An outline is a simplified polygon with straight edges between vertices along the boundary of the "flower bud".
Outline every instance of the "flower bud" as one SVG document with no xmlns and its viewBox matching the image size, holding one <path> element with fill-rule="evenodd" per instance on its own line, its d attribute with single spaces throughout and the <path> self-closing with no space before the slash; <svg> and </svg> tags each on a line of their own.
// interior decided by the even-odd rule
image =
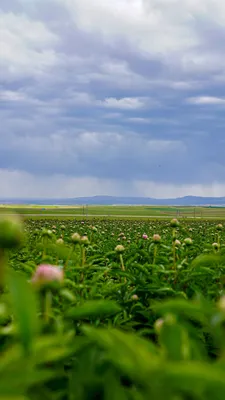
<svg viewBox="0 0 225 400">
<path fill-rule="evenodd" d="M 115 249 L 116 252 L 120 254 L 123 253 L 125 249 L 123 245 L 117 245 Z"/>
<path fill-rule="evenodd" d="M 179 221 L 175 218 L 170 221 L 170 226 L 174 228 L 177 228 L 179 225 Z"/>
<path fill-rule="evenodd" d="M 148 239 L 148 235 L 147 234 L 143 234 L 142 237 L 145 241 L 146 240 Z"/>
<path fill-rule="evenodd" d="M 89 240 L 87 236 L 85 235 L 86 236 L 82 236 L 80 240 L 81 241 L 79 242 L 85 246 L 89 245 Z"/>
<path fill-rule="evenodd" d="M 42 230 L 42 236 L 45 237 L 51 238 L 52 234 L 52 231 L 45 228 Z"/>
<path fill-rule="evenodd" d="M 155 244 L 160 243 L 161 239 L 161 236 L 158 234 L 154 234 L 153 237 L 153 241 Z"/>
<path fill-rule="evenodd" d="M 159 334 L 161 330 L 164 323 L 164 321 L 161 317 L 160 319 L 157 319 L 154 324 L 154 328 L 157 333 Z"/>
<path fill-rule="evenodd" d="M 223 229 L 223 225 L 222 224 L 218 224 L 216 227 L 216 228 L 218 231 L 222 231 Z"/>
<path fill-rule="evenodd" d="M 221 311 L 225 312 L 225 295 L 224 295 L 219 299 L 218 303 L 218 307 Z"/>
<path fill-rule="evenodd" d="M 4 216 L 0 218 L 0 248 L 5 249 L 9 249 L 20 246 L 22 243 L 24 239 L 24 234 L 23 225 L 21 220 L 19 216 L 9 217 Z"/>
<path fill-rule="evenodd" d="M 134 301 L 138 301 L 139 299 L 138 295 L 136 294 L 135 294 L 131 296 L 131 299 Z"/>
<path fill-rule="evenodd" d="M 187 246 L 191 246 L 193 243 L 193 242 L 191 238 L 187 238 L 184 240 L 184 244 Z"/>
<path fill-rule="evenodd" d="M 56 240 L 56 244 L 61 245 L 65 242 L 64 241 L 62 238 L 60 238 Z"/>
<path fill-rule="evenodd" d="M 80 242 L 81 238 L 79 234 L 77 233 L 73 233 L 71 237 L 72 242 L 75 244 L 81 243 Z"/>
<path fill-rule="evenodd" d="M 212 247 L 216 250 L 220 249 L 219 248 L 219 244 L 215 242 L 215 243 L 212 244 Z"/>
<path fill-rule="evenodd" d="M 33 276 L 31 281 L 36 287 L 41 289 L 46 288 L 56 288 L 60 286 L 62 284 L 64 275 L 63 270 L 56 266 L 54 266 L 46 264 L 43 264 L 38 266 Z"/>
</svg>

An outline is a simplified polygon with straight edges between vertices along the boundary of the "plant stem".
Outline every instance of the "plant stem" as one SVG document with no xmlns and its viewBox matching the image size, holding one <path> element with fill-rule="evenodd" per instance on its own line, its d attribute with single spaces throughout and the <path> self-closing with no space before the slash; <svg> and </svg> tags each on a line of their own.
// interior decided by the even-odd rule
<svg viewBox="0 0 225 400">
<path fill-rule="evenodd" d="M 157 244 L 154 245 L 154 250 L 153 263 L 154 265 L 156 263 L 157 249 Z"/>
<path fill-rule="evenodd" d="M 120 254 L 119 257 L 120 257 L 121 267 L 121 271 L 125 272 L 125 268 L 122 254 Z M 124 279 L 124 283 L 126 283 L 126 276 Z"/>
<path fill-rule="evenodd" d="M 46 250 L 47 238 L 45 237 L 43 237 L 43 252 L 42 257 L 43 259 L 46 255 Z"/>
<path fill-rule="evenodd" d="M 49 318 L 51 310 L 52 300 L 52 295 L 51 291 L 47 290 L 44 294 L 44 304 L 43 317 L 45 322 L 47 323 L 49 322 Z"/>
<path fill-rule="evenodd" d="M 218 237 L 217 241 L 219 246 L 220 246 L 220 233 L 218 233 Z"/>
<path fill-rule="evenodd" d="M 173 256 L 173 269 L 176 269 L 176 248 L 175 241 L 174 239 L 172 244 Z"/>
<path fill-rule="evenodd" d="M 81 267 L 83 268 L 85 264 L 86 260 L 85 247 L 83 246 L 81 246 Z M 84 278 L 84 274 L 82 271 L 81 276 L 81 277 L 80 281 L 83 282 Z"/>
<path fill-rule="evenodd" d="M 0 292 L 1 294 L 3 292 L 4 282 L 5 265 L 6 264 L 5 259 L 5 253 L 4 249 L 0 248 Z"/>
<path fill-rule="evenodd" d="M 69 261 L 74 250 L 74 245 L 68 254 L 68 257 L 67 258 L 64 266 L 64 270 L 67 268 Z"/>
</svg>

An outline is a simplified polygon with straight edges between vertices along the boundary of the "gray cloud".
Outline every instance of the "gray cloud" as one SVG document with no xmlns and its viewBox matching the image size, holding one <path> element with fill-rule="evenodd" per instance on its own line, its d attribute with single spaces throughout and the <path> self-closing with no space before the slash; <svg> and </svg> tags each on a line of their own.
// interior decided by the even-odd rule
<svg viewBox="0 0 225 400">
<path fill-rule="evenodd" d="M 104 1 L 99 0 L 90 8 L 90 0 L 77 1 L 38 0 L 2 0 L 0 7 L 0 36 L 2 40 L 0 48 L 0 117 L 1 125 L 0 168 L 4 176 L 10 174 L 11 183 L 17 175 L 30 182 L 31 176 L 39 182 L 53 179 L 52 190 L 57 176 L 60 182 L 71 182 L 81 179 L 84 185 L 88 180 L 108 193 L 122 193 L 125 187 L 129 194 L 145 192 L 144 185 L 157 192 L 157 187 L 164 187 L 170 193 L 169 184 L 174 192 L 186 185 L 186 190 L 198 190 L 202 193 L 212 185 L 223 185 L 225 176 L 224 145 L 224 59 L 223 48 L 225 27 L 224 6 L 220 1 L 202 0 L 197 3 L 187 1 L 179 2 L 175 1 L 168 7 L 166 1 L 120 2 L 121 8 L 116 14 L 116 1 L 112 10 L 108 0 Z M 223 186 L 216 186 L 218 194 Z"/>
</svg>

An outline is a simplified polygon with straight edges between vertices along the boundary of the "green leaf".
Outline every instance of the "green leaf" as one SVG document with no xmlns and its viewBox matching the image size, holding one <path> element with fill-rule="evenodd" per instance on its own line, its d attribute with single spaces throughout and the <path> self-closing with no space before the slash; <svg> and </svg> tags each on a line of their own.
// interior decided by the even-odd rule
<svg viewBox="0 0 225 400">
<path fill-rule="evenodd" d="M 202 304 L 196 303 L 192 303 L 192 302 L 181 299 L 177 299 L 173 300 L 169 300 L 161 303 L 155 304 L 151 307 L 157 312 L 158 312 L 162 315 L 164 315 L 168 313 L 172 313 L 188 319 L 192 318 L 203 323 L 207 321 L 206 316 L 205 314 L 210 311 L 205 308 Z"/>
<path fill-rule="evenodd" d="M 98 300 L 94 301 L 89 301 L 85 303 L 82 305 L 69 309 L 67 313 L 66 312 L 66 316 L 76 320 L 91 318 L 101 318 L 115 314 L 120 312 L 121 310 L 120 306 L 115 303 L 115 302 L 103 300 Z"/>
<path fill-rule="evenodd" d="M 28 355 L 32 349 L 33 341 L 38 330 L 38 325 L 37 308 L 36 297 L 34 292 L 31 286 L 27 281 L 23 275 L 15 271 L 10 270 L 8 274 L 8 282 L 11 298 L 14 316 L 17 323 L 20 337 L 23 347 L 25 354 Z"/>
<path fill-rule="evenodd" d="M 176 361 L 188 359 L 190 356 L 190 344 L 187 332 L 184 328 L 175 322 L 174 324 L 170 324 L 165 321 L 160 332 L 160 341 L 163 347 L 165 354 L 168 359 Z"/>
</svg>

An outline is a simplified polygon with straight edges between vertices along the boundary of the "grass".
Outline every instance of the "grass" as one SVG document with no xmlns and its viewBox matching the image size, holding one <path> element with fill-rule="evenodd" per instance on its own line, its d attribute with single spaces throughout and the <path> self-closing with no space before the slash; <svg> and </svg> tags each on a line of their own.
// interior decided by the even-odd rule
<svg viewBox="0 0 225 400">
<path fill-rule="evenodd" d="M 2 205 L 0 208 L 0 213 L 12 213 L 16 212 L 24 215 L 35 216 L 33 215 L 42 216 L 54 216 L 85 217 L 97 216 L 104 217 L 130 217 L 169 218 L 198 218 L 207 219 L 211 218 L 218 219 L 225 219 L 225 207 L 191 207 L 145 206 L 57 206 L 15 205 Z"/>
</svg>

